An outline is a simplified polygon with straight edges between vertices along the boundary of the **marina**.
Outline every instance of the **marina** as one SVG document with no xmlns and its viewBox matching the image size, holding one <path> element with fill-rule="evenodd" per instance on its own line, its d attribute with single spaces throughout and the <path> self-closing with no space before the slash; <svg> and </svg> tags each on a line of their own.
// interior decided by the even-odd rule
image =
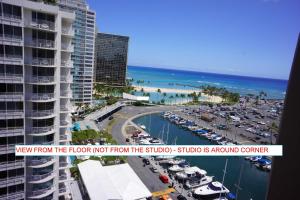
<svg viewBox="0 0 300 200">
<path fill-rule="evenodd" d="M 159 161 L 160 165 L 164 167 L 165 171 L 167 171 L 173 181 L 173 178 L 180 182 L 190 175 L 190 181 L 184 181 L 182 187 L 185 187 L 181 190 L 186 190 L 186 196 L 197 196 L 198 192 L 194 192 L 197 188 L 201 187 L 201 183 L 199 183 L 199 174 L 205 175 L 206 177 L 213 177 L 213 181 L 222 181 L 224 165 L 228 159 L 227 173 L 224 181 L 224 186 L 233 194 L 238 193 L 238 199 L 264 199 L 266 193 L 268 182 L 269 174 L 264 170 L 259 169 L 256 165 L 260 166 L 258 159 L 252 163 L 248 159 L 255 158 L 231 157 L 192 157 L 185 157 L 176 158 L 180 160 L 184 159 L 186 165 L 178 163 L 170 166 L 169 161 Z M 152 137 L 159 138 L 166 144 L 198 145 L 204 144 L 202 145 L 216 144 L 204 137 L 200 137 L 194 134 L 189 130 L 181 128 L 175 123 L 173 123 L 166 119 L 160 114 L 151 114 L 134 119 L 133 122 L 137 124 L 141 124 L 145 126 L 145 131 L 150 134 L 148 138 Z M 243 169 L 243 173 L 240 179 L 240 190 L 236 187 L 241 169 Z M 201 173 L 197 173 L 197 179 L 193 179 L 192 177 L 196 177 L 195 169 L 201 170 Z M 192 171 L 190 167 L 195 167 Z M 163 134 L 162 130 L 166 132 Z"/>
</svg>

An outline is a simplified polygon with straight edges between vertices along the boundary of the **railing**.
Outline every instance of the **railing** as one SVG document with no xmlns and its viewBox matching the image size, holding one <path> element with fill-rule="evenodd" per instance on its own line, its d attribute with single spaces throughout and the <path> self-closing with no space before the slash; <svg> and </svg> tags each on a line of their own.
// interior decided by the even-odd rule
<svg viewBox="0 0 300 200">
<path fill-rule="evenodd" d="M 33 39 L 35 40 L 25 41 L 25 43 L 26 45 L 35 47 L 50 48 L 54 48 L 55 46 L 55 41 L 42 39 Z"/>
<path fill-rule="evenodd" d="M 66 135 L 60 135 L 60 140 L 67 140 L 68 138 L 68 136 Z"/>
<path fill-rule="evenodd" d="M 69 124 L 69 122 L 65 120 L 61 120 L 60 123 L 61 126 L 65 126 Z"/>
<path fill-rule="evenodd" d="M 22 36 L 16 35 L 7 34 L 3 34 L 3 36 L 1 33 L 0 38 L 3 38 L 5 40 L 15 41 L 18 42 L 22 41 Z"/>
<path fill-rule="evenodd" d="M 52 157 L 44 157 L 40 159 L 30 159 L 29 163 L 31 166 L 42 165 L 46 163 L 54 160 L 54 158 Z"/>
<path fill-rule="evenodd" d="M 54 32 L 55 28 L 55 23 L 50 21 L 38 19 L 39 20 L 31 21 L 26 21 L 26 23 L 27 25 L 32 27 L 35 28 L 49 30 L 53 30 Z"/>
<path fill-rule="evenodd" d="M 74 51 L 74 46 L 71 44 L 62 44 L 61 47 L 62 50 L 69 51 Z"/>
<path fill-rule="evenodd" d="M 61 174 L 63 175 L 59 175 L 59 180 L 66 180 L 67 179 L 67 175 L 65 174 Z"/>
<path fill-rule="evenodd" d="M 23 18 L 20 16 L 6 13 L 2 13 L 2 18 L 9 19 L 17 20 L 21 20 Z M 1 19 L 1 15 L 0 17 Z"/>
<path fill-rule="evenodd" d="M 23 96 L 23 92 L 0 92 L 0 99 L 17 99 L 15 98 L 21 99 Z"/>
<path fill-rule="evenodd" d="M 25 192 L 21 190 L 22 191 L 13 192 L 15 193 L 10 193 L 3 195 L 0 196 L 0 199 L 11 200 L 20 199 L 24 199 L 25 193 Z"/>
<path fill-rule="evenodd" d="M 37 83 L 45 83 L 54 82 L 54 76 L 32 76 L 30 80 L 30 82 Z"/>
<path fill-rule="evenodd" d="M 36 117 L 43 117 L 51 115 L 55 114 L 54 113 L 54 109 L 49 109 L 51 110 L 32 110 L 31 115 L 29 116 Z"/>
<path fill-rule="evenodd" d="M 69 111 L 70 109 L 66 106 L 60 106 L 60 111 Z"/>
<path fill-rule="evenodd" d="M 28 131 L 35 134 L 41 133 L 44 133 L 49 132 L 54 130 L 54 126 L 52 125 L 53 126 L 38 127 L 33 127 Z"/>
<path fill-rule="evenodd" d="M 69 35 L 74 35 L 74 29 L 70 27 L 71 28 L 62 28 L 62 34 Z"/>
<path fill-rule="evenodd" d="M 23 74 L 14 74 L 4 73 L 0 73 L 0 80 L 4 80 L 7 81 L 5 80 L 16 81 L 22 81 L 23 79 Z"/>
<path fill-rule="evenodd" d="M 38 181 L 44 179 L 53 175 L 55 173 L 52 171 L 49 172 L 45 174 L 39 175 L 31 175 L 30 180 L 31 181 Z"/>
<path fill-rule="evenodd" d="M 16 167 L 20 167 L 18 166 L 22 167 L 24 164 L 24 160 L 16 160 L 14 161 L 0 162 L 0 169 L 3 168 Z"/>
<path fill-rule="evenodd" d="M 69 60 L 68 61 L 64 60 L 61 61 L 61 66 L 64 67 L 73 67 L 73 62 Z"/>
<path fill-rule="evenodd" d="M 9 127 L 5 128 L 0 128 L 0 134 L 2 135 L 6 135 L 4 134 L 9 135 L 13 135 L 19 133 L 17 134 L 21 134 L 22 133 L 24 129 L 21 127 Z"/>
<path fill-rule="evenodd" d="M 15 145 L 21 145 L 24 143 L 19 143 L 15 144 L 10 144 L 4 145 L 0 145 L 0 151 L 10 151 L 15 150 Z"/>
<path fill-rule="evenodd" d="M 30 196 L 38 196 L 50 191 L 54 189 L 54 187 L 53 186 L 49 186 L 49 187 L 41 189 L 31 191 L 30 194 Z"/>
<path fill-rule="evenodd" d="M 28 64 L 36 65 L 49 66 L 54 65 L 54 59 L 52 58 L 45 58 L 35 57 L 37 58 L 33 58 L 31 62 L 31 63 Z"/>
<path fill-rule="evenodd" d="M 59 193 L 65 193 L 67 191 L 66 187 L 61 187 L 63 188 L 59 188 Z"/>
<path fill-rule="evenodd" d="M 19 176 L 15 176 L 13 177 L 1 178 L 0 181 L 0 186 L 5 185 L 7 185 L 11 183 L 15 183 L 16 184 L 21 183 L 25 181 L 25 176 L 23 175 Z"/>
<path fill-rule="evenodd" d="M 54 98 L 54 93 L 32 93 L 31 98 L 33 100 L 49 100 Z"/>
<path fill-rule="evenodd" d="M 71 99 L 72 95 L 72 92 L 70 91 L 64 91 L 62 92 L 61 90 L 60 95 L 63 97 L 70 97 Z"/>
<path fill-rule="evenodd" d="M 53 145 L 54 143 L 54 141 L 41 141 L 39 142 L 38 140 L 37 142 L 33 142 L 34 145 Z"/>
<path fill-rule="evenodd" d="M 0 116 L 4 115 L 4 116 L 8 115 L 13 116 L 19 116 L 23 114 L 23 110 L 0 110 Z"/>
<path fill-rule="evenodd" d="M 23 58 L 23 56 L 21 55 L 7 54 L 0 54 L 0 58 L 1 57 L 8 59 L 22 60 Z"/>
<path fill-rule="evenodd" d="M 66 75 L 68 76 L 61 76 L 60 81 L 63 82 L 72 82 L 73 81 L 73 77 L 70 75 Z"/>
<path fill-rule="evenodd" d="M 59 162 L 59 167 L 65 167 L 69 166 L 69 163 L 67 162 Z"/>
</svg>

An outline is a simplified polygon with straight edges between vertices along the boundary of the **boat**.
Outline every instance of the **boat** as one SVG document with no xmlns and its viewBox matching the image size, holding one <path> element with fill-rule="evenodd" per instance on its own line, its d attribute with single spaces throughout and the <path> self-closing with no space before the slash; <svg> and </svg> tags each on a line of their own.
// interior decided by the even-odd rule
<svg viewBox="0 0 300 200">
<path fill-rule="evenodd" d="M 250 159 L 250 162 L 256 163 L 254 162 L 258 162 L 258 160 L 259 160 L 263 157 L 261 156 L 252 156 L 254 157 L 250 157 L 249 161 Z"/>
<path fill-rule="evenodd" d="M 162 155 L 160 156 L 156 156 L 155 159 L 158 160 L 163 160 L 172 159 L 176 157 L 177 156 L 167 155 Z"/>
<path fill-rule="evenodd" d="M 146 129 L 146 126 L 141 124 L 141 125 L 138 126 L 144 130 Z"/>
<path fill-rule="evenodd" d="M 168 164 L 173 165 L 177 165 L 183 163 L 185 163 L 185 159 L 170 159 L 168 163 Z"/>
<path fill-rule="evenodd" d="M 223 139 L 223 136 L 218 135 L 214 137 L 212 137 L 213 142 L 214 141 L 218 141 Z"/>
<path fill-rule="evenodd" d="M 185 170 L 185 169 L 190 167 L 188 163 L 186 162 L 184 162 L 177 165 L 174 165 L 168 168 L 169 171 L 174 172 L 180 172 L 184 170 Z"/>
<path fill-rule="evenodd" d="M 176 175 L 177 178 L 180 179 L 185 180 L 191 178 L 191 177 L 202 176 L 206 175 L 207 173 L 206 171 L 199 168 L 195 166 L 194 167 L 190 167 L 186 168 L 181 172 L 177 172 Z"/>
<path fill-rule="evenodd" d="M 186 187 L 190 189 L 193 188 L 200 187 L 208 184 L 212 182 L 213 180 L 213 176 L 208 176 L 204 175 L 206 176 L 197 177 L 193 177 L 187 180 L 185 184 Z"/>
<path fill-rule="evenodd" d="M 209 185 L 202 186 L 194 190 L 193 194 L 195 198 L 196 197 L 202 199 L 213 199 L 226 196 L 226 194 L 230 192 L 223 184 L 217 181 L 215 181 L 208 184 Z"/>
</svg>

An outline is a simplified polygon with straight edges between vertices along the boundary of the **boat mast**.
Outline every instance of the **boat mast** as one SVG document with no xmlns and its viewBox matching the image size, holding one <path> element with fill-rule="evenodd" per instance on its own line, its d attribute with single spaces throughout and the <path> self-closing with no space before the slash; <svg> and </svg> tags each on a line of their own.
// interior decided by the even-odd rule
<svg viewBox="0 0 300 200">
<path fill-rule="evenodd" d="M 222 185 L 221 191 L 223 190 L 223 188 L 225 177 L 226 172 L 227 168 L 228 158 L 226 158 L 225 166 L 223 172 Z M 219 199 L 221 199 L 222 192 L 221 193 L 220 191 Z"/>
<path fill-rule="evenodd" d="M 243 164 L 241 164 L 240 174 L 239 175 L 238 184 L 235 184 L 236 190 L 236 200 L 238 199 L 238 194 L 239 190 L 242 190 L 241 186 L 240 188 L 240 183 L 243 170 L 244 166 L 244 162 Z"/>
</svg>

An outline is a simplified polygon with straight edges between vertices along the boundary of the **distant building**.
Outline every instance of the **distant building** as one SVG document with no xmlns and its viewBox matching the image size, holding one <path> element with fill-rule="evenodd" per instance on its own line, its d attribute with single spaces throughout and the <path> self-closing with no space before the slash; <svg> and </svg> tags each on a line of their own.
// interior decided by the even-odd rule
<svg viewBox="0 0 300 200">
<path fill-rule="evenodd" d="M 96 58 L 95 61 L 94 78 L 95 82 L 102 83 L 102 84 L 118 86 L 122 86 L 126 85 L 127 58 L 129 37 L 102 33 L 98 33 L 96 38 L 95 47 L 95 54 Z"/>
</svg>

